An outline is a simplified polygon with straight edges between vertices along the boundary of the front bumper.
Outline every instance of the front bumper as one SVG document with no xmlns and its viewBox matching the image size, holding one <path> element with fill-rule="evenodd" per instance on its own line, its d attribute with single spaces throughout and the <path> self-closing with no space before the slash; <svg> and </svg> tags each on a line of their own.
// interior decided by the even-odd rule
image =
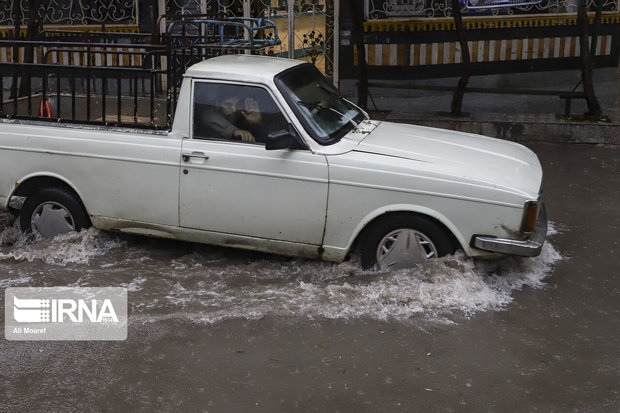
<svg viewBox="0 0 620 413">
<path fill-rule="evenodd" d="M 524 240 L 519 240 L 500 238 L 484 235 L 476 235 L 472 237 L 472 246 L 481 250 L 510 255 L 524 256 L 531 257 L 539 255 L 543 246 L 547 232 L 547 215 L 544 203 L 542 203 L 538 216 L 535 229 L 528 239 Z"/>
</svg>

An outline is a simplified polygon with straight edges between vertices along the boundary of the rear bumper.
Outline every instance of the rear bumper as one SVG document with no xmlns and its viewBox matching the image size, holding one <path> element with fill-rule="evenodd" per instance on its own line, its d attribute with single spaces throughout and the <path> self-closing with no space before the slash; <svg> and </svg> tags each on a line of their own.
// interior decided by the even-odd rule
<svg viewBox="0 0 620 413">
<path fill-rule="evenodd" d="M 528 239 L 524 240 L 518 240 L 503 238 L 499 238 L 483 235 L 475 235 L 472 239 L 472 246 L 485 251 L 493 252 L 510 255 L 524 256 L 531 257 L 539 255 L 543 246 L 547 232 L 547 215 L 545 207 L 543 203 L 539 212 L 535 229 Z"/>
</svg>

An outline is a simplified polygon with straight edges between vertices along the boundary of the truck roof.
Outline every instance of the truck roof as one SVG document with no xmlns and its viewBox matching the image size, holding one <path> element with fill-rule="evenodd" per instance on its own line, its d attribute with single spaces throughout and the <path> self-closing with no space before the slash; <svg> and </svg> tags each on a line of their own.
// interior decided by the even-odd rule
<svg viewBox="0 0 620 413">
<path fill-rule="evenodd" d="M 272 81 L 275 75 L 287 69 L 304 63 L 303 61 L 265 56 L 255 55 L 243 55 L 225 55 L 212 58 L 205 60 L 194 65 L 187 69 L 185 76 L 190 77 L 229 80 L 258 81 L 266 83 Z"/>
</svg>

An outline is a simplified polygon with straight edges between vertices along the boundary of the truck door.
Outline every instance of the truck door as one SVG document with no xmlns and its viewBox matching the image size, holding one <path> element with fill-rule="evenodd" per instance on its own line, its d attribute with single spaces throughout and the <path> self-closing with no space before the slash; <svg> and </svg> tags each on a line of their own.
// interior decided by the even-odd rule
<svg viewBox="0 0 620 413">
<path fill-rule="evenodd" d="M 193 91 L 192 135 L 183 140 L 180 182 L 180 223 L 182 227 L 239 235 L 317 245 L 321 244 L 325 223 L 328 187 L 328 169 L 325 156 L 316 155 L 307 150 L 265 150 L 265 142 L 267 134 L 287 128 L 289 123 L 276 101 L 266 87 L 194 81 Z"/>
</svg>

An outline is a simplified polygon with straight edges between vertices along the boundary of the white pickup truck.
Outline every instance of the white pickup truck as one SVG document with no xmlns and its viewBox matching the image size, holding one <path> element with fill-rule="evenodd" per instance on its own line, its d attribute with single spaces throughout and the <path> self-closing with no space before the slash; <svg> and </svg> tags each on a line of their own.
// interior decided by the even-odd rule
<svg viewBox="0 0 620 413">
<path fill-rule="evenodd" d="M 190 67 L 184 75 L 171 131 L 162 131 L 3 119 L 0 128 L 0 204 L 5 208 L 19 207 L 21 230 L 47 237 L 92 226 L 103 230 L 167 238 L 341 262 L 354 250 L 360 251 L 363 267 L 388 269 L 408 266 L 461 249 L 469 256 L 479 257 L 506 254 L 529 256 L 539 255 L 546 233 L 546 214 L 541 198 L 542 169 L 535 153 L 518 144 L 486 137 L 417 126 L 369 120 L 366 113 L 347 100 L 310 64 L 292 60 L 250 55 L 227 55 L 206 60 Z"/>
</svg>

